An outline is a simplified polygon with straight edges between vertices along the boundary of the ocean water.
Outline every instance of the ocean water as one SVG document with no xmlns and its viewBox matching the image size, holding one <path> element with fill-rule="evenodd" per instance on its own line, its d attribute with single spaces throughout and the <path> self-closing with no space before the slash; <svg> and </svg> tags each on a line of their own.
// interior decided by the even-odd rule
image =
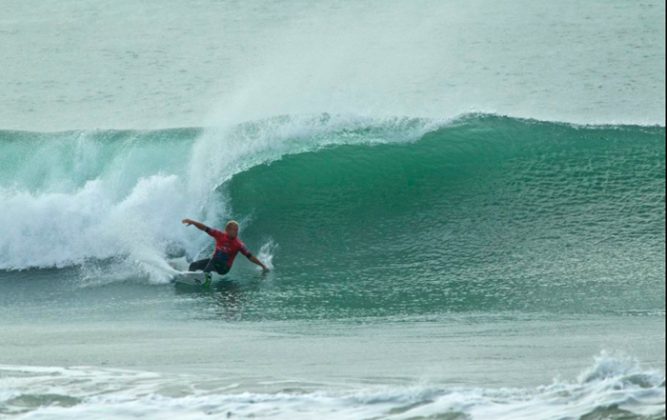
<svg viewBox="0 0 667 420">
<path fill-rule="evenodd" d="M 0 16 L 0 290 L 0 418 L 123 418 L 582 419 L 665 419 L 665 5 L 656 1 L 525 2 L 457 1 L 254 2 L 200 0 L 185 2 L 143 2 L 5 1 Z M 242 240 L 272 270 L 265 275 L 241 256 L 227 276 L 210 290 L 173 284 L 177 266 L 211 253 L 210 237 L 179 222 L 187 216 L 218 227 L 231 217 L 240 221 Z"/>
</svg>

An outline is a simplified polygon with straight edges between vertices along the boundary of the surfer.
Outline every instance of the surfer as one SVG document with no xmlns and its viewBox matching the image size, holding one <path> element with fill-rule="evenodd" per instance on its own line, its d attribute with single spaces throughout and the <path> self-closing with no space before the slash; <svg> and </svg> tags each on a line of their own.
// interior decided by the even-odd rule
<svg viewBox="0 0 667 420">
<path fill-rule="evenodd" d="M 243 243 L 238 237 L 239 223 L 232 220 L 226 223 L 224 232 L 209 227 L 199 222 L 187 218 L 182 220 L 182 223 L 188 226 L 193 225 L 200 230 L 204 231 L 215 239 L 216 243 L 215 251 L 211 257 L 190 263 L 189 271 L 194 271 L 201 270 L 205 272 L 206 279 L 206 283 L 210 283 L 210 272 L 215 270 L 218 274 L 225 275 L 231 268 L 234 260 L 237 253 L 240 252 L 252 262 L 262 267 L 264 272 L 269 271 L 268 267 L 253 255 L 248 250 Z"/>
</svg>

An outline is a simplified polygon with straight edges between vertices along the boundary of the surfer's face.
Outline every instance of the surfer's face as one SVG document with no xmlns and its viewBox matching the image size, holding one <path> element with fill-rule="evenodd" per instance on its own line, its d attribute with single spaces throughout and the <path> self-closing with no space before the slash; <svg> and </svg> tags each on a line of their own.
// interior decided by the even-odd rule
<svg viewBox="0 0 667 420">
<path fill-rule="evenodd" d="M 225 230 L 228 236 L 232 238 L 234 238 L 237 236 L 238 232 L 238 225 L 234 224 L 231 224 L 227 225 Z"/>
</svg>

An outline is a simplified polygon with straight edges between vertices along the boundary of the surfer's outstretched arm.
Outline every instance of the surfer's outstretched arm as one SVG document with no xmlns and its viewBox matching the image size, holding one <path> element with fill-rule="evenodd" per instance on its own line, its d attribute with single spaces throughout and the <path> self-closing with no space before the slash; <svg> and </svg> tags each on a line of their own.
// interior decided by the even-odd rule
<svg viewBox="0 0 667 420">
<path fill-rule="evenodd" d="M 199 222 L 189 219 L 188 220 L 187 218 L 182 220 L 182 223 L 188 225 L 193 225 L 200 230 L 207 232 L 208 228 L 207 226 Z"/>
<path fill-rule="evenodd" d="M 265 265 L 257 258 L 253 255 L 252 255 L 248 257 L 248 260 L 259 266 L 263 269 L 264 272 L 268 272 L 269 270 L 269 268 Z"/>
</svg>

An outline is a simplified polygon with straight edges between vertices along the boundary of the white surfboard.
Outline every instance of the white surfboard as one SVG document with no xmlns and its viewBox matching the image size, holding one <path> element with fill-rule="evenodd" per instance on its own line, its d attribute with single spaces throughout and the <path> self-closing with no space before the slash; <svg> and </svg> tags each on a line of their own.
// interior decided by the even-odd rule
<svg viewBox="0 0 667 420">
<path fill-rule="evenodd" d="M 205 282 L 205 273 L 201 271 L 196 271 L 194 272 L 180 272 L 174 275 L 172 279 L 173 283 L 183 284 L 191 286 L 203 286 Z M 211 279 L 213 283 L 222 279 L 224 277 L 214 272 L 210 273 Z"/>
</svg>

